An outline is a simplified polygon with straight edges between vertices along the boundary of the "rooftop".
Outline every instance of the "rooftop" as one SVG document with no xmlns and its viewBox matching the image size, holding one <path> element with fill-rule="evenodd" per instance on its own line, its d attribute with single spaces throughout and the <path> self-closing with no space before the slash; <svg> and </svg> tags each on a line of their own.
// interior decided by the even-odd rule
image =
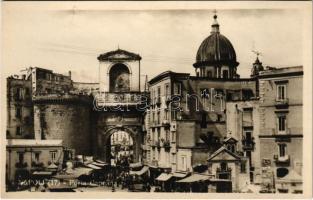
<svg viewBox="0 0 313 200">
<path fill-rule="evenodd" d="M 34 146 L 62 146 L 62 140 L 45 140 L 27 139 L 6 139 L 6 146 L 12 147 L 15 146 L 21 146 L 25 147 Z"/>
</svg>

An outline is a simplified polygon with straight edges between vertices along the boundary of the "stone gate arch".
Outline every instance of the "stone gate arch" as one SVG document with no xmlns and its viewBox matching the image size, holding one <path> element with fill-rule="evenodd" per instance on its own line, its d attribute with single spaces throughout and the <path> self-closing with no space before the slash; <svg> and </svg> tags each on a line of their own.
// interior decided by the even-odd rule
<svg viewBox="0 0 313 200">
<path fill-rule="evenodd" d="M 101 136 L 102 156 L 105 161 L 109 163 L 110 163 L 111 153 L 111 143 L 110 139 L 113 134 L 117 132 L 121 131 L 125 132 L 129 134 L 133 141 L 133 161 L 131 162 L 136 162 L 140 161 L 140 153 L 141 149 L 140 147 L 142 142 L 141 140 L 140 133 L 137 131 L 132 130 L 134 129 L 138 129 L 133 127 L 133 128 L 126 127 L 120 126 L 122 127 L 115 126 L 117 127 L 112 127 L 102 132 Z"/>
</svg>

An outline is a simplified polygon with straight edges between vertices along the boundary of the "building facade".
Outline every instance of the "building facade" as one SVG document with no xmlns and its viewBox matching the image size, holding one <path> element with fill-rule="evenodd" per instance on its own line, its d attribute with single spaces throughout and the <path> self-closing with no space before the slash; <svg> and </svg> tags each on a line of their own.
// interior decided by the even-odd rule
<svg viewBox="0 0 313 200">
<path fill-rule="evenodd" d="M 301 66 L 297 67 L 281 68 L 270 68 L 264 71 L 260 72 L 259 78 L 260 82 L 260 126 L 259 137 L 261 149 L 260 154 L 263 175 L 264 179 L 268 179 L 268 174 L 273 174 L 275 182 L 273 183 L 269 183 L 271 187 L 279 192 L 297 193 L 302 191 L 301 187 L 294 187 L 295 189 L 289 186 L 301 186 L 302 182 L 302 167 L 303 131 L 302 116 L 303 102 L 302 100 L 303 70 Z M 288 177 L 289 173 L 296 177 Z"/>
</svg>

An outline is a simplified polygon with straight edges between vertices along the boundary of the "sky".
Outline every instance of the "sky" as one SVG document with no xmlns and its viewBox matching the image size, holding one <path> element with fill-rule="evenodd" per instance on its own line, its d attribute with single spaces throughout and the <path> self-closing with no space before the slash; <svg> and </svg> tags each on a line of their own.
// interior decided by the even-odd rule
<svg viewBox="0 0 313 200">
<path fill-rule="evenodd" d="M 107 6 L 90 6 L 86 8 L 75 2 L 67 2 L 66 6 L 54 6 L 41 2 L 40 7 L 36 7 L 22 4 L 18 6 L 6 2 L 2 8 L 2 60 L 3 72 L 5 76 L 16 74 L 21 70 L 31 66 L 47 68 L 59 73 L 67 74 L 70 69 L 74 81 L 87 82 L 98 82 L 98 70 L 99 64 L 97 58 L 99 54 L 114 50 L 118 48 L 140 54 L 142 58 L 141 65 L 141 74 L 147 74 L 149 79 L 164 71 L 169 70 L 194 74 L 194 69 L 192 65 L 195 61 L 197 51 L 202 41 L 210 35 L 211 27 L 213 20 L 213 9 L 217 9 L 218 21 L 220 25 L 220 32 L 230 40 L 235 49 L 239 63 L 238 72 L 243 78 L 249 77 L 252 65 L 256 58 L 252 50 L 261 51 L 260 59 L 264 66 L 284 67 L 289 66 L 303 65 L 302 51 L 303 47 L 303 18 L 302 11 L 298 9 L 225 9 L 209 6 L 205 6 L 197 8 L 144 10 L 140 9 L 120 9 L 108 10 Z"/>
</svg>

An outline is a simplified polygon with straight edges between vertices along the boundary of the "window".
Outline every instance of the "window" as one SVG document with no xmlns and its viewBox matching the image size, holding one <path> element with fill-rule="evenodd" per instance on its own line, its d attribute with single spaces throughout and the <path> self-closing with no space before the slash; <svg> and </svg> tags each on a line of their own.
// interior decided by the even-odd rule
<svg viewBox="0 0 313 200">
<path fill-rule="evenodd" d="M 187 161 L 186 163 L 187 159 L 186 161 L 186 156 L 181 156 L 181 165 L 182 163 L 181 167 L 182 165 L 182 170 L 185 171 L 187 170 Z"/>
<path fill-rule="evenodd" d="M 228 78 L 228 70 L 223 70 L 223 78 Z"/>
<path fill-rule="evenodd" d="M 235 145 L 233 144 L 229 144 L 228 143 L 227 148 L 229 151 L 234 153 L 235 151 Z"/>
<path fill-rule="evenodd" d="M 176 163 L 176 158 L 175 154 L 171 154 L 171 159 L 172 157 L 171 163 Z"/>
<path fill-rule="evenodd" d="M 161 89 L 160 85 L 157 89 L 157 97 L 159 98 L 161 95 Z"/>
<path fill-rule="evenodd" d="M 16 118 L 21 119 L 22 113 L 22 108 L 20 107 L 16 107 Z"/>
<path fill-rule="evenodd" d="M 286 85 L 277 85 L 277 100 L 282 100 L 286 99 Z"/>
<path fill-rule="evenodd" d="M 177 120 L 177 112 L 179 111 L 173 110 L 172 111 L 172 118 L 173 120 Z"/>
<path fill-rule="evenodd" d="M 157 115 L 157 124 L 160 124 L 160 112 L 158 110 Z"/>
<path fill-rule="evenodd" d="M 175 93 L 176 95 L 180 95 L 181 93 L 181 83 L 175 83 Z"/>
<path fill-rule="evenodd" d="M 167 120 L 169 119 L 168 114 L 168 110 L 164 110 L 164 119 Z"/>
<path fill-rule="evenodd" d="M 206 113 L 202 113 L 201 122 L 200 126 L 202 127 L 200 128 L 207 128 L 207 114 Z"/>
<path fill-rule="evenodd" d="M 221 171 L 227 171 L 227 163 L 226 162 L 222 162 L 220 165 Z"/>
<path fill-rule="evenodd" d="M 171 136 L 171 141 L 174 142 L 176 141 L 176 136 L 175 132 L 172 132 L 171 134 L 172 138 Z"/>
<path fill-rule="evenodd" d="M 207 71 L 207 76 L 208 78 L 212 78 L 212 71 Z"/>
<path fill-rule="evenodd" d="M 22 127 L 18 126 L 16 128 L 16 135 L 21 135 L 21 128 Z"/>
<path fill-rule="evenodd" d="M 285 157 L 286 153 L 286 144 L 278 144 L 279 146 L 279 157 Z"/>
<path fill-rule="evenodd" d="M 246 173 L 246 162 L 244 161 L 242 161 L 241 164 L 240 172 L 242 173 Z"/>
<path fill-rule="evenodd" d="M 281 178 L 285 176 L 289 173 L 289 170 L 286 168 L 277 168 L 277 169 L 276 173 L 278 178 Z"/>
<path fill-rule="evenodd" d="M 35 161 L 38 162 L 39 162 L 40 152 L 35 152 Z"/>
<path fill-rule="evenodd" d="M 155 122 L 155 114 L 156 113 L 152 112 L 152 122 Z"/>
<path fill-rule="evenodd" d="M 285 133 L 286 131 L 286 116 L 284 115 L 280 115 L 282 116 L 278 116 L 278 133 Z"/>
<path fill-rule="evenodd" d="M 16 95 L 15 93 L 16 97 L 16 100 L 22 100 L 23 98 L 23 91 L 24 93 L 23 88 L 16 88 Z"/>
<path fill-rule="evenodd" d="M 159 141 L 160 137 L 160 127 L 158 127 L 157 130 L 157 138 Z"/>
<path fill-rule="evenodd" d="M 169 89 L 169 84 L 166 84 L 165 87 L 165 95 L 167 99 L 170 95 L 170 89 L 169 91 L 170 87 Z"/>
<path fill-rule="evenodd" d="M 56 161 L 56 156 L 57 152 L 55 151 L 50 151 L 51 158 L 52 162 Z"/>
<path fill-rule="evenodd" d="M 22 152 L 18 152 L 19 163 L 24 163 L 24 153 Z"/>
</svg>

